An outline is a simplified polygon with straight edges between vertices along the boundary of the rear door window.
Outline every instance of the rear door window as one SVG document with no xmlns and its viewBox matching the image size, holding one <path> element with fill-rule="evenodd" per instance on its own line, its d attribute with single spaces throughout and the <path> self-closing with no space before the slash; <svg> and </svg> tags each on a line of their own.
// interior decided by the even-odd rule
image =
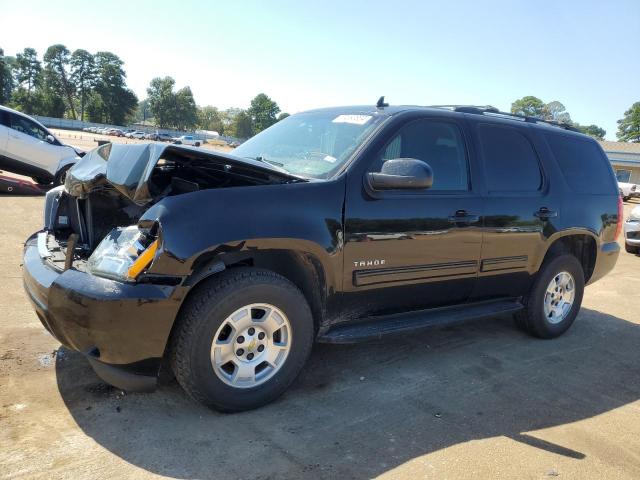
<svg viewBox="0 0 640 480">
<path fill-rule="evenodd" d="M 487 189 L 490 193 L 503 192 L 535 192 L 540 190 L 542 186 L 542 176 L 539 159 L 530 141 L 518 130 L 508 126 L 481 124 L 478 128 L 478 137 L 483 159 Z"/>
<path fill-rule="evenodd" d="M 559 165 L 565 179 L 570 189 L 577 193 L 609 194 L 617 192 L 617 187 L 614 183 L 609 165 L 609 161 L 595 141 L 566 135 L 546 133 L 546 139 Z"/>
</svg>

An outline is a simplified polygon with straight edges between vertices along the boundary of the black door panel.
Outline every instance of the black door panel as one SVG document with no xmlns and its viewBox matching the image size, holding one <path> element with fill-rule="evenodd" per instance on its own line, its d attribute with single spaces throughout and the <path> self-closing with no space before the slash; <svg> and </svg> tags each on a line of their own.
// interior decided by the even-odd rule
<svg viewBox="0 0 640 480">
<path fill-rule="evenodd" d="M 465 302 L 473 290 L 478 275 L 482 237 L 481 223 L 482 207 L 480 197 L 473 191 L 463 126 L 449 120 L 418 119 L 396 126 L 396 132 L 385 145 L 362 161 L 367 162 L 367 171 L 379 171 L 384 161 L 393 158 L 416 158 L 429 164 L 434 174 L 433 188 L 418 192 L 397 191 L 373 192 L 366 188 L 362 170 L 355 169 L 355 173 L 348 180 L 345 209 L 344 305 L 346 311 L 355 316 L 359 316 L 434 307 Z"/>
</svg>

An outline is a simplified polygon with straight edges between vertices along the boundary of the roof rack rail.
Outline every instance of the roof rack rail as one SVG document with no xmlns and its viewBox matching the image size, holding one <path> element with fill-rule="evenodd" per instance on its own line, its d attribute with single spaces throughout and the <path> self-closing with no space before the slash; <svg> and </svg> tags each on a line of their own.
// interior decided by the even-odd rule
<svg viewBox="0 0 640 480">
<path fill-rule="evenodd" d="M 510 118 L 531 123 L 538 123 L 547 124 L 556 127 L 576 132 L 580 132 L 577 128 L 567 123 L 547 120 L 536 117 L 515 114 L 507 112 L 503 112 L 496 108 L 490 105 L 483 106 L 467 105 L 432 105 L 433 108 L 444 108 L 463 113 L 487 115 Z"/>
</svg>

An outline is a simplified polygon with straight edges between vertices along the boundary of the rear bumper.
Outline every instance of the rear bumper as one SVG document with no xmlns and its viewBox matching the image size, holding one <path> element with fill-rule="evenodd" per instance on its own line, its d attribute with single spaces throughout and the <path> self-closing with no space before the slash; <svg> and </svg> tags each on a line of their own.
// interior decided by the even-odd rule
<svg viewBox="0 0 640 480">
<path fill-rule="evenodd" d="M 97 374 L 108 383 L 125 390 L 146 391 L 153 389 L 170 332 L 183 296 L 182 287 L 147 284 L 129 284 L 106 279 L 72 269 L 60 272 L 53 268 L 38 253 L 36 236 L 32 236 L 25 244 L 23 275 L 25 289 L 41 322 L 50 333 L 66 347 L 82 353 L 87 357 Z"/>
<path fill-rule="evenodd" d="M 614 267 L 617 261 L 620 251 L 620 245 L 616 242 L 610 242 L 600 245 L 597 255 L 594 270 L 587 284 L 591 284 L 600 279 L 611 271 Z"/>
</svg>

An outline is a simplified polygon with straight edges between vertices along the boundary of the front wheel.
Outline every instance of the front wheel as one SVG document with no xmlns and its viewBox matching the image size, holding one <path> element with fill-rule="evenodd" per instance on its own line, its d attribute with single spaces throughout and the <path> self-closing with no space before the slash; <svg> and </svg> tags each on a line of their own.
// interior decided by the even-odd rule
<svg viewBox="0 0 640 480">
<path fill-rule="evenodd" d="M 640 247 L 631 245 L 627 243 L 625 243 L 625 249 L 627 253 L 636 254 L 640 254 Z"/>
<path fill-rule="evenodd" d="M 560 336 L 573 324 L 581 305 L 584 289 L 584 277 L 582 266 L 574 256 L 569 254 L 564 254 L 544 262 L 528 296 L 524 299 L 525 309 L 515 315 L 518 324 L 532 335 L 544 339 L 554 338 Z"/>
<path fill-rule="evenodd" d="M 232 412 L 253 409 L 272 401 L 284 392 L 301 370 L 310 353 L 313 341 L 314 329 L 312 316 L 305 298 L 298 288 L 281 276 L 269 271 L 249 268 L 237 268 L 208 280 L 191 295 L 180 313 L 171 344 L 171 364 L 177 380 L 190 396 L 203 404 L 221 411 Z"/>
</svg>

